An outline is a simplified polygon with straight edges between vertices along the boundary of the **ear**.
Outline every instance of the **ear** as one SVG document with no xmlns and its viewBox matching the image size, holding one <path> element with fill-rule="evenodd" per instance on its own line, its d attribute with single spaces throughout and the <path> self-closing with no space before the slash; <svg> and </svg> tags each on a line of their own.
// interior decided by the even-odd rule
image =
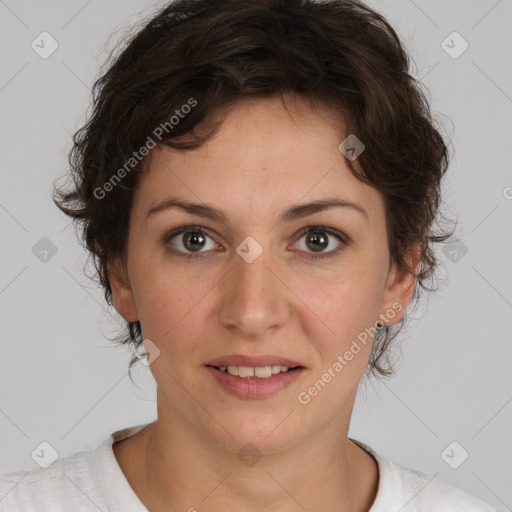
<svg viewBox="0 0 512 512">
<path fill-rule="evenodd" d="M 123 318 L 129 322 L 133 322 L 138 321 L 138 316 L 136 310 L 135 303 L 132 290 L 130 286 L 125 267 L 120 257 L 107 262 L 107 268 L 108 276 L 112 292 L 114 306 L 116 310 Z"/>
<path fill-rule="evenodd" d="M 400 321 L 403 317 L 407 307 L 411 301 L 417 281 L 416 277 L 421 259 L 421 246 L 417 244 L 411 244 L 404 255 L 404 259 L 410 267 L 414 270 L 414 274 L 406 268 L 397 268 L 396 264 L 392 263 L 388 276 L 382 304 L 382 308 L 378 321 L 383 325 L 393 325 Z"/>
</svg>

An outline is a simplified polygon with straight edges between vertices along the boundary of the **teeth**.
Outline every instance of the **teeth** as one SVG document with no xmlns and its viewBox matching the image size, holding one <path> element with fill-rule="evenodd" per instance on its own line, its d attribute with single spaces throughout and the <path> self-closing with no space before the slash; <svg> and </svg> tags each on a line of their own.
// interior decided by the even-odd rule
<svg viewBox="0 0 512 512">
<path fill-rule="evenodd" d="M 232 375 L 237 376 L 239 375 L 239 367 L 235 366 L 228 366 L 227 368 L 227 372 Z"/>
<path fill-rule="evenodd" d="M 219 369 L 228 373 L 232 375 L 241 377 L 246 378 L 254 377 L 262 379 L 271 377 L 271 376 L 288 371 L 289 367 L 285 366 L 277 365 L 272 365 L 270 366 L 256 367 L 234 366 L 220 366 Z"/>
<path fill-rule="evenodd" d="M 268 378 L 272 376 L 271 366 L 266 366 L 264 367 L 255 367 L 254 371 L 254 375 L 259 378 Z"/>
<path fill-rule="evenodd" d="M 280 373 L 281 369 L 281 366 L 279 365 L 275 365 L 271 366 L 271 371 L 273 375 Z M 282 367 L 285 368 L 287 367 Z"/>
<path fill-rule="evenodd" d="M 254 375 L 254 371 L 255 371 L 254 367 L 246 367 L 240 366 L 242 367 L 238 367 L 238 376 L 241 377 L 253 377 Z"/>
</svg>

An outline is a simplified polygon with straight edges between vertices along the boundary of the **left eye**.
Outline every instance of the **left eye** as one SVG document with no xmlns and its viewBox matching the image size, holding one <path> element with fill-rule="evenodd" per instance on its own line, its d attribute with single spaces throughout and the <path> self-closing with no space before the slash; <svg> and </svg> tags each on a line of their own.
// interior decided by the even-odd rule
<svg viewBox="0 0 512 512">
<path fill-rule="evenodd" d="M 322 226 L 307 227 L 301 234 L 299 241 L 305 237 L 305 247 L 304 252 L 309 252 L 308 249 L 312 249 L 313 254 L 309 253 L 307 257 L 314 259 L 319 258 L 329 257 L 342 250 L 346 244 L 345 238 L 343 234 Z M 333 245 L 330 240 L 332 237 L 338 241 L 338 248 L 327 251 L 324 250 Z"/>
</svg>

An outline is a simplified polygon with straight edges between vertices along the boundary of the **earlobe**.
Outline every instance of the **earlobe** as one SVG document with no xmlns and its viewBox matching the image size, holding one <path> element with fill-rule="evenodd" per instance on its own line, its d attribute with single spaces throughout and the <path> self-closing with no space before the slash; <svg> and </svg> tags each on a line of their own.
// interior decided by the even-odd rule
<svg viewBox="0 0 512 512">
<path fill-rule="evenodd" d="M 406 268 L 397 266 L 393 264 L 389 274 L 383 301 L 383 309 L 379 317 L 379 322 L 384 325 L 393 325 L 400 321 L 403 317 L 406 309 L 412 299 L 416 285 L 418 280 L 417 275 L 421 258 L 421 247 L 417 244 L 413 244 L 409 248 L 404 256 L 405 260 L 414 273 Z M 392 315 L 385 314 L 392 311 Z"/>
<path fill-rule="evenodd" d="M 112 291 L 113 303 L 116 310 L 126 321 L 131 322 L 139 321 L 135 306 L 135 303 L 132 290 L 129 283 L 123 263 L 120 259 L 116 259 L 107 263 L 108 275 L 109 280 Z"/>
</svg>

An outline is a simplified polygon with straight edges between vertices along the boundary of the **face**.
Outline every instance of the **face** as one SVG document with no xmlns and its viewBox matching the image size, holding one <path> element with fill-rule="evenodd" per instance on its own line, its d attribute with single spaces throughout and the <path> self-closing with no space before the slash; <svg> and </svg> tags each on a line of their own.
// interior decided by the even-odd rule
<svg viewBox="0 0 512 512">
<path fill-rule="evenodd" d="M 280 99 L 246 99 L 231 109 L 217 135 L 200 149 L 179 152 L 166 148 L 156 148 L 133 199 L 125 264 L 112 262 L 110 276 L 116 309 L 128 321 L 140 320 L 144 337 L 161 351 L 149 366 L 158 385 L 159 418 L 166 418 L 235 453 L 249 441 L 265 454 L 288 448 L 331 428 L 348 427 L 356 390 L 370 357 L 376 321 L 390 325 L 400 321 L 415 286 L 414 276 L 391 265 L 387 242 L 384 200 L 380 192 L 354 178 L 338 146 L 345 139 L 342 116 L 320 106 L 314 110 L 297 97 L 284 108 Z"/>
</svg>

